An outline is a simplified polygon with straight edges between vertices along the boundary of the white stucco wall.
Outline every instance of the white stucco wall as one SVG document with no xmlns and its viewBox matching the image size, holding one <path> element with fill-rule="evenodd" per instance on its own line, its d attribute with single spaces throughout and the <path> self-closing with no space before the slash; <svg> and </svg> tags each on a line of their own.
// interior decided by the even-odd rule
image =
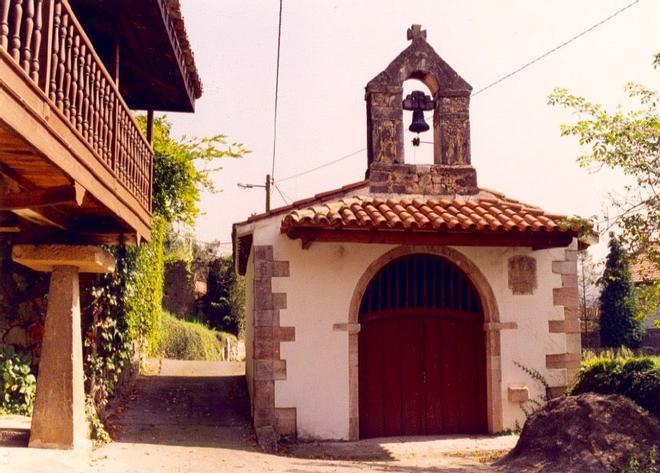
<svg viewBox="0 0 660 473">
<path fill-rule="evenodd" d="M 281 235 L 279 229 L 280 219 L 276 218 L 255 223 L 251 228 L 255 245 L 273 245 L 275 260 L 290 261 L 290 277 L 273 278 L 273 292 L 287 292 L 287 308 L 280 312 L 280 326 L 295 326 L 295 342 L 282 342 L 280 348 L 281 358 L 286 360 L 287 379 L 275 382 L 275 407 L 295 407 L 297 411 L 297 427 L 299 438 L 347 439 L 349 434 L 348 333 L 333 330 L 333 324 L 348 322 L 350 302 L 359 279 L 371 263 L 391 249 L 393 245 L 369 244 L 315 243 L 307 250 L 301 249 L 301 242 Z M 553 305 L 553 288 L 561 287 L 561 276 L 552 272 L 552 260 L 564 260 L 564 248 L 534 251 L 529 248 L 454 247 L 475 264 L 491 284 L 498 305 L 501 322 L 517 322 L 518 329 L 501 330 L 502 387 L 503 428 L 513 428 L 517 422 L 522 425 L 524 418 L 520 405 L 507 401 L 507 388 L 511 385 L 527 385 L 532 399 L 543 394 L 543 388 L 513 362 L 540 371 L 552 385 L 564 385 L 566 371 L 545 369 L 545 354 L 566 352 L 564 334 L 549 334 L 547 320 L 563 318 L 563 309 Z M 538 286 L 532 295 L 513 295 L 508 286 L 508 259 L 515 255 L 528 255 L 536 258 Z"/>
</svg>

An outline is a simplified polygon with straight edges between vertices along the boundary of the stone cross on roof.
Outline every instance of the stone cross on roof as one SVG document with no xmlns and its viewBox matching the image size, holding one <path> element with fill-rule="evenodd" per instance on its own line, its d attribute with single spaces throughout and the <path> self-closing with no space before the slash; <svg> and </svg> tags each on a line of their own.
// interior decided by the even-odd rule
<svg viewBox="0 0 660 473">
<path fill-rule="evenodd" d="M 426 40 L 427 34 L 426 30 L 422 30 L 422 29 L 421 25 L 417 24 L 413 24 L 407 31 L 407 39 L 409 40 L 413 40 L 419 38 Z"/>
</svg>

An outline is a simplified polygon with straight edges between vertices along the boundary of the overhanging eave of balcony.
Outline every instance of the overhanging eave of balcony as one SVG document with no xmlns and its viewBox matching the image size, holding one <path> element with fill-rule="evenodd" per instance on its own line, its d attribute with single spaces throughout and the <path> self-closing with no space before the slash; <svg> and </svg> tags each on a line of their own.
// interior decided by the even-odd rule
<svg viewBox="0 0 660 473">
<path fill-rule="evenodd" d="M 66 0 L 9 0 L 9 31 L 0 28 L 0 176 L 0 208 L 9 183 L 14 191 L 37 194 L 41 191 L 64 186 L 80 186 L 85 192 L 81 202 L 54 202 L 38 208 L 10 209 L 23 220 L 27 220 L 32 231 L 35 224 L 42 225 L 44 236 L 54 230 L 68 236 L 97 233 L 125 235 L 136 240 L 149 238 L 151 227 L 151 180 L 153 152 L 103 64 L 95 53 L 93 45 L 75 18 Z M 7 19 L 0 8 L 0 23 Z M 22 200 L 13 194 L 14 203 Z M 16 11 L 17 4 L 26 9 Z"/>
</svg>

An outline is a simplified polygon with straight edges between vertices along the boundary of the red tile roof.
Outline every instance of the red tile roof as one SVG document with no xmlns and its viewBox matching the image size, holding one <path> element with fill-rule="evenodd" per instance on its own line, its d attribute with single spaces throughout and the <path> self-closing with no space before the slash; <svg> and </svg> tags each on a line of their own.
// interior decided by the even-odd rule
<svg viewBox="0 0 660 473">
<path fill-rule="evenodd" d="M 282 222 L 282 231 L 292 228 L 356 229 L 390 229 L 434 231 L 487 231 L 500 232 L 519 231 L 542 232 L 576 232 L 580 229 L 563 224 L 566 217 L 547 213 L 540 208 L 509 199 L 498 193 L 483 190 L 475 196 L 461 196 L 451 197 L 359 195 L 341 198 L 311 205 L 299 206 L 285 215 Z"/>
<path fill-rule="evenodd" d="M 285 206 L 273 209 L 271 211 L 253 215 L 249 217 L 246 221 L 235 223 L 234 226 L 250 223 L 274 216 L 284 214 L 293 210 L 298 209 L 307 205 L 323 203 L 329 200 L 343 196 L 353 191 L 364 188 L 366 189 L 369 184 L 369 180 L 365 180 L 350 184 L 349 184 L 337 189 L 317 194 L 315 196 L 297 201 Z"/>
</svg>

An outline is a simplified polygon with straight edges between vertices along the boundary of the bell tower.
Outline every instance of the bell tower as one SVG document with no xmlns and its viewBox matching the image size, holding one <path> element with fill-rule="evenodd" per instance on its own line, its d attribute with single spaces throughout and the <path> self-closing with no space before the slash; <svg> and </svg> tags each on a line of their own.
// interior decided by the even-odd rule
<svg viewBox="0 0 660 473">
<path fill-rule="evenodd" d="M 478 193 L 476 171 L 471 165 L 470 144 L 469 102 L 472 87 L 441 58 L 426 41 L 426 31 L 419 25 L 412 25 L 407 32 L 407 38 L 412 43 L 391 62 L 389 66 L 366 85 L 368 168 L 367 174 L 370 182 L 370 193 L 432 194 L 436 195 L 457 194 L 468 195 Z M 403 109 L 414 111 L 416 120 L 424 110 L 433 110 L 433 148 L 434 164 L 418 165 L 406 164 L 404 153 Z M 431 101 L 420 92 L 414 92 L 403 100 L 403 83 L 409 79 L 416 79 L 424 83 L 432 93 Z M 424 130 L 424 126 L 416 122 L 413 131 Z"/>
</svg>

